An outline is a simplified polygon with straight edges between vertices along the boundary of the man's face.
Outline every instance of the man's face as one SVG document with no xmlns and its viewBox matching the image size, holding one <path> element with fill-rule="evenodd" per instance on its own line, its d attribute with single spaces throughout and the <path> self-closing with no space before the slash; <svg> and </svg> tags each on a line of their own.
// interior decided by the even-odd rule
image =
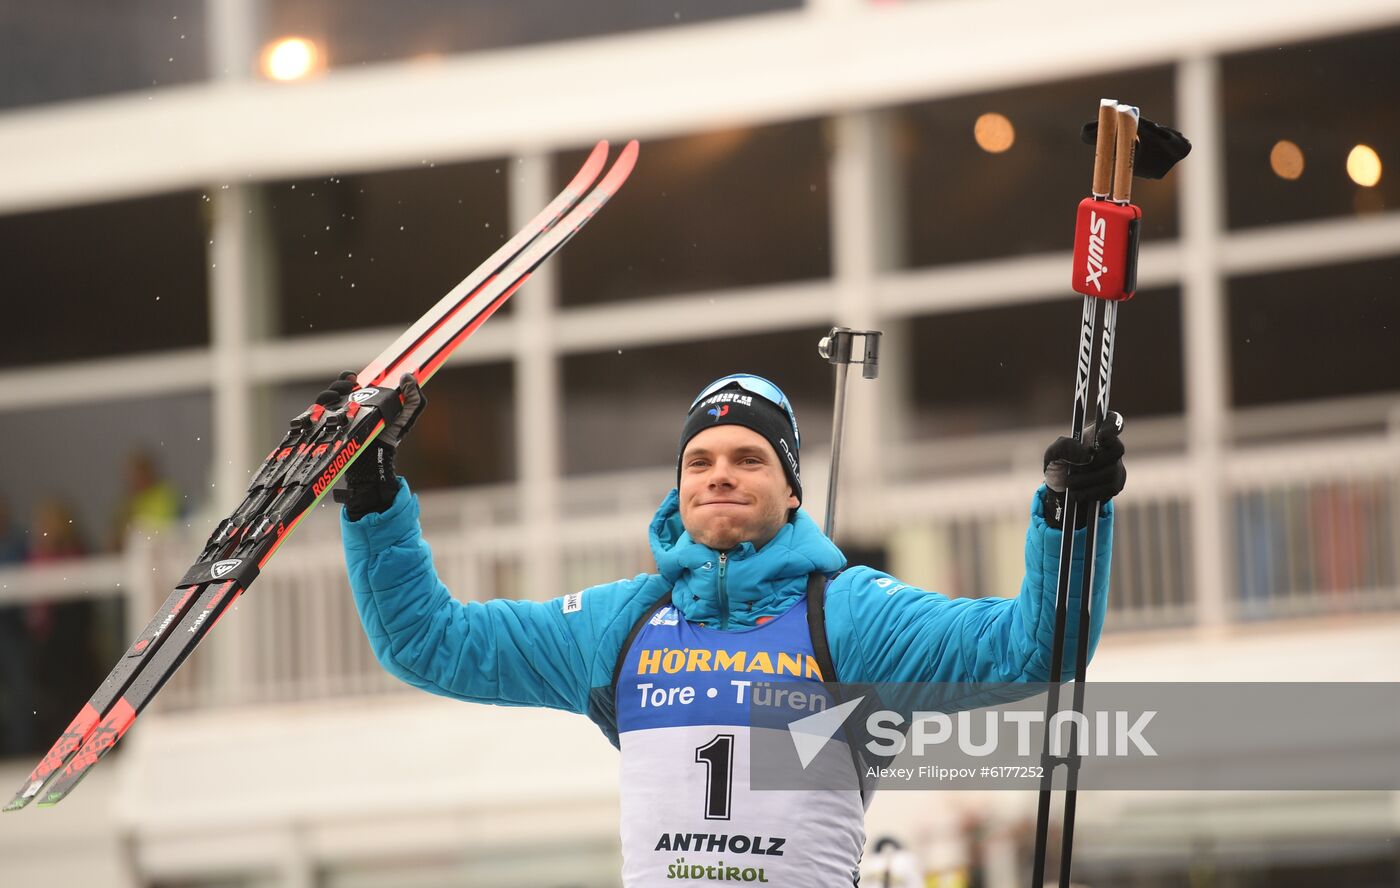
<svg viewBox="0 0 1400 888">
<path fill-rule="evenodd" d="M 762 436 L 750 429 L 739 425 L 719 425 L 699 433 L 689 441 L 682 456 L 679 493 L 682 522 L 694 540 L 719 551 L 726 551 L 745 540 L 759 548 L 774 537 L 786 522 L 789 510 L 799 506 L 774 450 Z"/>
</svg>

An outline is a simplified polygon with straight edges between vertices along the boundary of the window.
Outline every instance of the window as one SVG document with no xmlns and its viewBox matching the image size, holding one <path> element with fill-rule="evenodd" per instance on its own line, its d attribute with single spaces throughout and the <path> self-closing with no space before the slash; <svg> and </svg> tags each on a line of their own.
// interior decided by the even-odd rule
<svg viewBox="0 0 1400 888">
<path fill-rule="evenodd" d="M 648 141 L 627 185 L 556 260 L 563 304 L 569 306 L 661 295 L 827 277 L 830 269 L 827 149 L 820 120 L 806 121 Z M 556 163 L 557 184 L 561 188 L 583 161 L 584 151 L 563 154 Z"/>
<path fill-rule="evenodd" d="M 1146 117 L 1169 126 L 1174 123 L 1173 69 L 1162 67 L 1101 75 L 986 94 L 939 100 L 897 108 L 892 116 L 892 144 L 905 202 L 902 227 L 904 266 L 917 267 L 1071 249 L 1077 203 L 1090 193 L 1094 149 L 1080 141 L 1080 125 L 1096 116 L 1099 98 L 1112 97 L 1138 105 Z M 1143 239 L 1175 238 L 1178 224 L 1174 179 L 1159 181 L 1135 179 L 1133 199 L 1143 210 Z M 981 116 L 989 114 L 1001 115 L 982 140 L 988 148 L 980 147 L 975 133 Z"/>
<path fill-rule="evenodd" d="M 44 0 L 40 2 L 17 2 L 0 5 L 0 109 L 193 82 L 206 76 L 205 2 L 201 0 L 107 0 L 98 4 L 82 0 Z"/>
<path fill-rule="evenodd" d="M 1078 298 L 1066 298 L 998 308 L 913 318 L 910 327 L 913 411 L 911 431 L 920 438 L 956 437 L 1046 425 L 1067 427 L 1071 412 L 1082 301 Z M 1116 334 L 1111 406 L 1129 419 L 1182 413 L 1184 403 L 1179 292 L 1172 289 L 1143 291 L 1120 307 Z"/>
<path fill-rule="evenodd" d="M 1389 259 L 1236 278 L 1228 282 L 1232 402 L 1237 407 L 1400 390 L 1400 303 L 1393 297 L 1400 280 L 1400 258 Z"/>
<path fill-rule="evenodd" d="M 1348 37 L 1240 54 L 1224 58 L 1222 69 L 1228 223 L 1233 228 L 1369 213 L 1400 207 L 1400 118 L 1388 111 L 1400 105 L 1400 29 L 1393 28 Z M 1356 169 L 1357 174 L 1376 172 L 1380 178 L 1372 188 L 1359 185 L 1348 176 L 1348 158 L 1359 145 L 1375 153 L 1375 169 Z M 1371 167 L 1371 158 L 1363 158 L 1362 167 Z"/>
<path fill-rule="evenodd" d="M 23 334 L 8 337 L 0 355 L 0 366 L 15 366 L 203 345 L 208 342 L 208 325 L 205 200 L 197 193 L 184 192 L 109 203 L 0 217 L 0 242 L 5 245 L 4 301 L 9 329 Z"/>
<path fill-rule="evenodd" d="M 275 254 L 276 329 L 270 332 L 282 336 L 411 323 L 482 262 L 512 234 L 507 223 L 507 163 L 501 159 L 443 166 L 426 162 L 421 168 L 280 182 L 263 187 Z"/>
</svg>

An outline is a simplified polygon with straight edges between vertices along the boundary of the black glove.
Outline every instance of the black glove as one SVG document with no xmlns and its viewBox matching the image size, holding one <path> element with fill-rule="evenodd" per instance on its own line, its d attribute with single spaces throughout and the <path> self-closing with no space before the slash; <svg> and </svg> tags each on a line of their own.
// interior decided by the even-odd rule
<svg viewBox="0 0 1400 888">
<path fill-rule="evenodd" d="M 1058 438 L 1044 453 L 1044 467 L 1046 487 L 1041 509 L 1048 526 L 1061 530 L 1066 499 L 1081 504 L 1076 516 L 1075 529 L 1085 527 L 1092 510 L 1121 492 L 1125 485 L 1126 471 L 1123 464 L 1124 448 L 1119 436 L 1123 427 L 1123 417 L 1115 411 L 1109 411 L 1102 429 L 1096 430 L 1094 423 L 1086 428 L 1081 441 L 1095 441 L 1092 446 L 1065 436 Z"/>
<path fill-rule="evenodd" d="M 414 425 L 426 404 L 426 399 L 415 376 L 411 373 L 403 373 L 398 389 L 402 406 L 399 413 L 375 439 L 375 443 L 394 449 L 398 446 Z"/>
<path fill-rule="evenodd" d="M 358 387 L 355 373 L 351 371 L 343 371 L 326 389 L 319 393 L 314 402 L 325 407 L 333 407 Z"/>
<path fill-rule="evenodd" d="M 416 379 L 411 373 L 404 373 L 398 388 L 402 405 L 400 412 L 370 444 L 346 471 L 347 493 L 335 492 L 335 500 L 345 504 L 347 516 L 352 520 L 358 520 L 370 512 L 381 513 L 390 507 L 398 491 L 397 476 L 394 467 L 394 455 L 397 447 L 413 426 L 427 402 Z M 346 371 L 316 398 L 316 403 L 332 407 L 357 387 L 354 373 Z"/>
</svg>

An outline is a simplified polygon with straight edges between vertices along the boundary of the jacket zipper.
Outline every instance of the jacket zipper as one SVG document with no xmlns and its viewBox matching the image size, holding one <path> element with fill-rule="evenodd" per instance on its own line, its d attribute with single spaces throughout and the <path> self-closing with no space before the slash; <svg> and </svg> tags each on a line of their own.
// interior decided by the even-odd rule
<svg viewBox="0 0 1400 888">
<path fill-rule="evenodd" d="M 719 553 L 718 558 L 718 599 L 720 607 L 720 629 L 726 629 L 729 617 L 729 610 L 726 590 L 725 586 L 728 557 L 728 553 Z"/>
</svg>

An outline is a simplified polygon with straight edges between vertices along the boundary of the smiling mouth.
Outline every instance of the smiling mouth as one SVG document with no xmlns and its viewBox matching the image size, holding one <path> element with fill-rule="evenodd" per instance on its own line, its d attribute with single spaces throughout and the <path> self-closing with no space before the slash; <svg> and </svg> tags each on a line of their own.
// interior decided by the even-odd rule
<svg viewBox="0 0 1400 888">
<path fill-rule="evenodd" d="M 724 505 L 743 506 L 748 504 L 744 502 L 728 500 L 717 500 L 713 501 L 708 501 L 698 504 L 702 506 L 717 505 Z"/>
</svg>

